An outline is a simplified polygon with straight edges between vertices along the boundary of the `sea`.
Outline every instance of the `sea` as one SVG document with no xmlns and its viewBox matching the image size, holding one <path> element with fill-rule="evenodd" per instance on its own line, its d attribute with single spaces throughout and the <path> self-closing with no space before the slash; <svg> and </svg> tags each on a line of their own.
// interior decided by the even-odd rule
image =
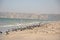
<svg viewBox="0 0 60 40">
<path fill-rule="evenodd" d="M 14 28 L 26 27 L 26 26 L 38 24 L 39 23 L 44 24 L 52 21 L 50 20 L 46 20 L 34 19 L 25 19 L 13 18 L 0 18 L 0 31 L 4 32 L 8 30 L 12 30 Z"/>
</svg>

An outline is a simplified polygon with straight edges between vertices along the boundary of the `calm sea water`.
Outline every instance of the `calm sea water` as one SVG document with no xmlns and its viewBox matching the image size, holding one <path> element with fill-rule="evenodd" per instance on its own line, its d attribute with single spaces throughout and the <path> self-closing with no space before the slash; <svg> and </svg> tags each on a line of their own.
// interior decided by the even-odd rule
<svg viewBox="0 0 60 40">
<path fill-rule="evenodd" d="M 34 23 L 36 23 L 34 24 L 41 22 L 39 23 L 45 22 L 45 23 L 49 20 L 45 20 L 35 19 L 22 19 L 10 18 L 0 18 L 0 31 L 4 31 L 4 32 L 8 29 L 10 29 L 20 27 L 25 27 L 23 26 L 28 25 Z"/>
</svg>

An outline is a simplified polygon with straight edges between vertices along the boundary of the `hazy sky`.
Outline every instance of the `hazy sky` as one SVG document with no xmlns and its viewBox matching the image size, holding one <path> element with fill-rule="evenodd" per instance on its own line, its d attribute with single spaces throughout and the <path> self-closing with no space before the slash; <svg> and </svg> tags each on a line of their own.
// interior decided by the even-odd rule
<svg viewBox="0 0 60 40">
<path fill-rule="evenodd" d="M 0 12 L 16 12 L 29 13 L 49 13 L 47 14 L 52 13 L 60 13 L 60 0 L 0 0 Z"/>
</svg>

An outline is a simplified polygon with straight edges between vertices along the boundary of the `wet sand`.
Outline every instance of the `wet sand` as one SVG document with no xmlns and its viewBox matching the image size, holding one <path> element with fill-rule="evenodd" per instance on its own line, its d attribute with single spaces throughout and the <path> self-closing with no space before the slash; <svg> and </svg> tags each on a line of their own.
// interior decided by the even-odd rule
<svg viewBox="0 0 60 40">
<path fill-rule="evenodd" d="M 60 40 L 60 21 L 55 21 L 57 22 L 53 22 L 40 26 L 42 27 L 36 27 L 31 30 L 32 29 L 28 29 L 21 31 L 13 32 L 9 32 L 9 34 L 7 35 L 3 34 L 5 35 L 0 35 L 0 40 Z"/>
</svg>

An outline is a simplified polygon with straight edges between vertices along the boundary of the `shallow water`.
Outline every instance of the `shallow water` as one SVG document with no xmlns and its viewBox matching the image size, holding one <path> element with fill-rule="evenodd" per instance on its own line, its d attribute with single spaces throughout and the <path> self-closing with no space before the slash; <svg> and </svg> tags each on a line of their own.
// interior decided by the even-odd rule
<svg viewBox="0 0 60 40">
<path fill-rule="evenodd" d="M 4 32 L 8 30 L 8 29 L 11 30 L 13 28 L 23 27 L 28 26 L 34 24 L 34 25 L 40 23 L 45 23 L 52 22 L 47 20 L 34 19 L 22 19 L 10 18 L 0 18 L 0 31 L 3 31 Z"/>
</svg>

